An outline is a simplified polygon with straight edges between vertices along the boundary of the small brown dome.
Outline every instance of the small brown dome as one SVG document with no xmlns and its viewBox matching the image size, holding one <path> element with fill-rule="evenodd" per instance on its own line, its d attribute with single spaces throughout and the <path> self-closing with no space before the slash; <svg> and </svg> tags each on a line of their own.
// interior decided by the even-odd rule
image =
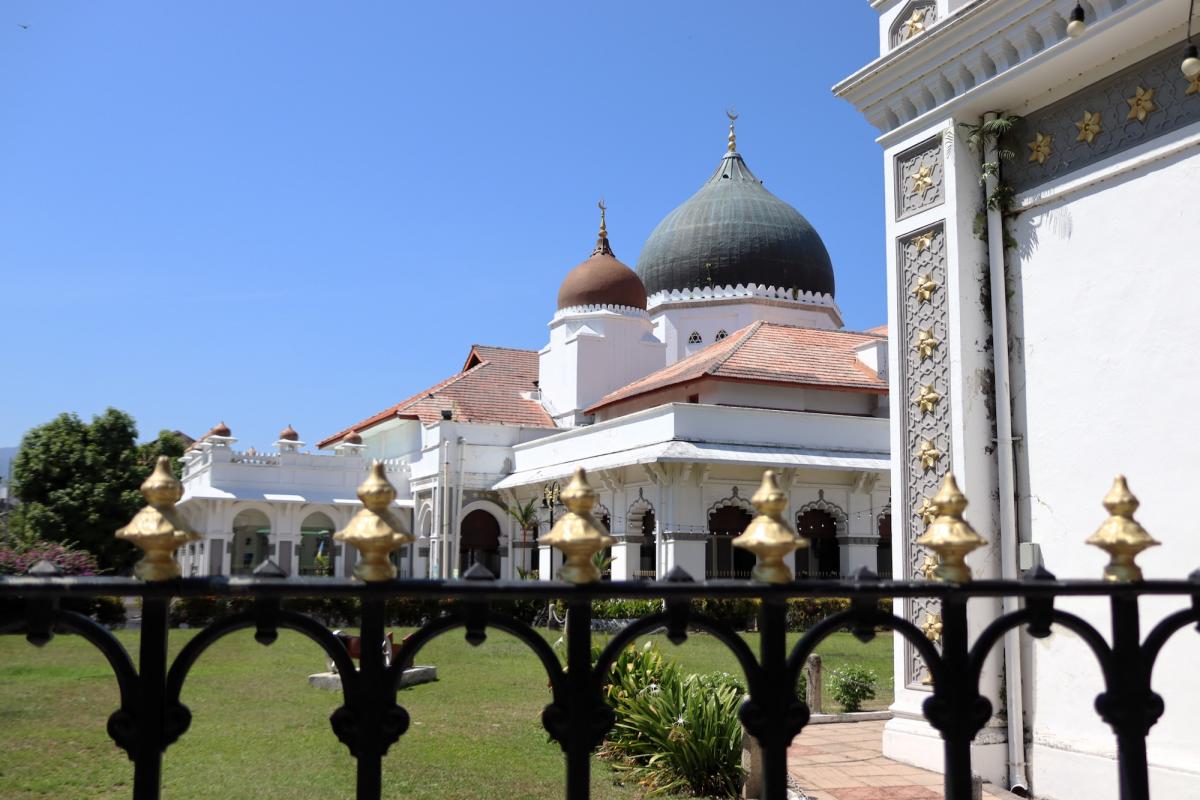
<svg viewBox="0 0 1200 800">
<path fill-rule="evenodd" d="M 344 444 L 361 445 L 363 440 L 361 435 L 356 431 L 351 431 L 343 440 Z"/>
<path fill-rule="evenodd" d="M 294 430 L 292 426 L 289 424 L 279 435 L 280 440 L 290 441 L 294 442 L 299 440 L 299 436 L 298 432 Z"/>
<path fill-rule="evenodd" d="M 221 437 L 231 437 L 231 429 L 222 421 L 210 430 L 209 435 Z"/>
<path fill-rule="evenodd" d="M 557 302 L 557 309 L 594 305 L 608 305 L 629 307 L 646 310 L 647 296 L 643 282 L 634 271 L 615 257 L 607 239 L 607 231 L 602 217 L 601 227 L 596 247 L 591 257 L 570 271 L 560 286 Z"/>
</svg>

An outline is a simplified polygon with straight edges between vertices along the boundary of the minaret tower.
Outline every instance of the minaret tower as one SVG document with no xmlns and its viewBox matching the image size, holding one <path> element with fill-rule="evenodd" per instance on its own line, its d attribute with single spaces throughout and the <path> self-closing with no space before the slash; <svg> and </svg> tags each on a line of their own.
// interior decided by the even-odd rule
<svg viewBox="0 0 1200 800">
<path fill-rule="evenodd" d="M 543 404 L 559 426 L 572 426 L 589 423 L 588 407 L 610 392 L 665 366 L 665 345 L 656 338 L 646 308 L 646 290 L 635 272 L 616 258 L 608 240 L 605 203 L 598 203 L 601 214 L 599 234 L 591 257 L 570 271 L 560 286 L 556 313 L 549 324 L 551 340 L 540 352 L 539 381 Z"/>
</svg>

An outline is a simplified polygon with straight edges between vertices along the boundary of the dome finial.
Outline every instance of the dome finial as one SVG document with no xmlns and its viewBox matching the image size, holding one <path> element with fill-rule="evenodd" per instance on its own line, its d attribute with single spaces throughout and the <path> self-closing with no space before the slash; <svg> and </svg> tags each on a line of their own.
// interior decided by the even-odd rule
<svg viewBox="0 0 1200 800">
<path fill-rule="evenodd" d="M 606 224 L 606 204 L 602 196 L 598 203 L 598 207 L 601 213 L 600 224 L 597 243 L 592 255 L 605 255 L 614 256 L 613 252 L 608 242 Z"/>
<path fill-rule="evenodd" d="M 729 120 L 728 152 L 732 153 L 736 152 L 736 141 L 735 122 L 739 115 L 736 112 L 735 108 L 731 107 L 725 112 Z"/>
</svg>

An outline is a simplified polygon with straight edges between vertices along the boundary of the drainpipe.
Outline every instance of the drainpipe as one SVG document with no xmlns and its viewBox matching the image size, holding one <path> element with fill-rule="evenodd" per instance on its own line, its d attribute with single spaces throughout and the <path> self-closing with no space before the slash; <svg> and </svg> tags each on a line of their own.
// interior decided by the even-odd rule
<svg viewBox="0 0 1200 800">
<path fill-rule="evenodd" d="M 449 442 L 442 441 L 440 445 L 441 473 L 440 487 L 441 505 L 441 517 L 439 521 L 441 532 L 439 547 L 440 558 L 439 571 L 439 578 L 449 578 L 451 574 L 448 562 L 448 555 L 449 549 L 448 542 L 450 526 L 449 522 L 450 492 L 449 479 L 450 475 L 449 458 Z"/>
<path fill-rule="evenodd" d="M 1019 579 L 1016 521 L 1015 477 L 1008 345 L 1009 341 L 1005 274 L 1003 218 L 1000 209 L 988 208 L 986 212 L 993 340 L 995 406 L 997 441 L 1001 577 L 1007 580 Z M 1004 636 L 1003 645 L 1005 669 L 1007 715 L 1008 771 L 1010 791 L 1028 796 L 1028 781 L 1026 772 L 1021 641 L 1019 631 L 1013 628 Z M 1000 165 L 996 142 L 990 139 L 985 147 L 984 160 Z M 1018 611 L 1018 598 L 1007 596 L 1002 598 L 1002 610 L 1006 614 Z M 985 188 L 988 197 L 997 189 L 999 174 L 986 177 Z M 998 118 L 996 112 L 989 112 L 984 119 L 989 122 Z"/>
<path fill-rule="evenodd" d="M 457 564 L 460 550 L 459 541 L 461 534 L 461 517 L 464 493 L 463 489 L 464 451 L 465 438 L 460 435 L 455 440 L 457 459 L 457 483 L 453 535 L 455 545 L 452 549 L 452 555 L 455 559 L 454 563 Z"/>
</svg>

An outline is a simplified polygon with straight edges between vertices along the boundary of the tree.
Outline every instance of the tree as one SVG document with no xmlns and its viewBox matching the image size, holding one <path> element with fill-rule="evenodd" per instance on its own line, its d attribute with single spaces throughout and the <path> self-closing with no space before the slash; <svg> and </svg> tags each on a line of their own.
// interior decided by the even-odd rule
<svg viewBox="0 0 1200 800">
<path fill-rule="evenodd" d="M 541 524 L 537 512 L 537 499 L 530 499 L 527 503 L 521 504 L 519 503 L 507 506 L 507 512 L 517 523 L 525 535 L 532 534 L 535 539 Z M 518 567 L 524 574 L 530 570 Z"/>
<path fill-rule="evenodd" d="M 136 549 L 113 536 L 117 529 L 127 523 L 144 501 L 138 487 L 152 469 L 156 455 L 171 455 L 178 475 L 178 458 L 184 450 L 183 441 L 169 431 L 161 431 L 157 439 L 138 446 L 136 424 L 130 415 L 111 407 L 85 424 L 76 414 L 65 413 L 27 433 L 12 466 L 14 490 L 22 502 L 13 524 L 15 533 L 25 539 L 40 539 L 58 542 L 75 542 L 97 556 L 102 569 L 121 571 L 137 560 Z"/>
</svg>

